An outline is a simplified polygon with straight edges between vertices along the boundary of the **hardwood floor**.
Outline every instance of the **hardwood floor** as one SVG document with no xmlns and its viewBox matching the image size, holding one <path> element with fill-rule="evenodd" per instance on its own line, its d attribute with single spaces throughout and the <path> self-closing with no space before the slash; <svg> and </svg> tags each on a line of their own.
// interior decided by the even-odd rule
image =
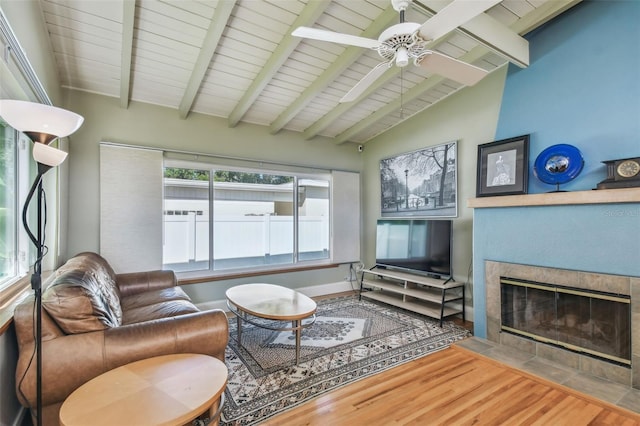
<svg viewBox="0 0 640 426">
<path fill-rule="evenodd" d="M 328 425 L 544 425 L 572 425 L 640 425 L 640 415 L 590 397 L 460 348 L 454 346 L 450 348 L 384 372 L 334 391 L 273 418 L 262 424 L 275 426 Z"/>
</svg>

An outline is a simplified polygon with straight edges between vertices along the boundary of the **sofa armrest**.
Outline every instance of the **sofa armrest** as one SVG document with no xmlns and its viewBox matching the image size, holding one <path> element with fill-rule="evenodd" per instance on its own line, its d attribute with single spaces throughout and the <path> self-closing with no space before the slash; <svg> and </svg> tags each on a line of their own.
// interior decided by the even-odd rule
<svg viewBox="0 0 640 426">
<path fill-rule="evenodd" d="M 215 309 L 133 324 L 106 330 L 104 346 L 105 366 L 107 370 L 138 360 L 160 355 L 182 353 L 195 353 L 213 356 L 224 362 L 225 352 L 229 337 L 227 315 L 221 309 Z"/>
<path fill-rule="evenodd" d="M 172 287 L 177 285 L 177 280 L 174 272 L 170 270 L 158 270 L 154 271 L 139 272 L 120 274 L 116 274 L 116 284 L 122 297 L 124 297 L 152 290 L 157 290 Z"/>
<path fill-rule="evenodd" d="M 135 361 L 161 355 L 181 353 L 198 353 L 215 357 L 224 362 L 224 354 L 229 338 L 227 317 L 222 310 L 211 310 L 113 328 L 101 331 L 66 336 L 43 342 L 43 373 L 42 377 L 43 395 L 43 405 L 63 402 L 75 389 L 95 377 L 107 371 Z M 24 406 L 35 407 L 36 400 L 35 363 L 29 366 L 29 356 L 25 355 L 20 357 L 16 371 L 16 384 L 20 401 Z"/>
</svg>

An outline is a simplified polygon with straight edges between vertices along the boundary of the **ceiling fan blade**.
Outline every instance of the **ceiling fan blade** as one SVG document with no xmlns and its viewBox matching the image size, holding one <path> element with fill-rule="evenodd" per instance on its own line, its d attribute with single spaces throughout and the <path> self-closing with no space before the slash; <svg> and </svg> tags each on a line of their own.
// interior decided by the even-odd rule
<svg viewBox="0 0 640 426">
<path fill-rule="evenodd" d="M 375 66 L 375 67 L 341 98 L 339 102 L 342 103 L 350 102 L 354 101 L 370 86 L 386 71 L 390 68 L 392 62 L 384 62 Z"/>
<path fill-rule="evenodd" d="M 468 21 L 492 7 L 501 2 L 501 0 L 455 0 L 442 9 L 435 15 L 429 19 L 420 27 L 419 32 L 420 36 L 426 40 L 434 40 L 441 37 L 460 26 L 464 25 Z"/>
<path fill-rule="evenodd" d="M 375 49 L 381 44 L 376 40 L 363 37 L 340 33 L 308 27 L 298 27 L 291 33 L 294 36 L 313 39 L 323 41 L 327 41 L 337 43 Z"/>
<path fill-rule="evenodd" d="M 458 82 L 468 86 L 473 86 L 489 73 L 486 70 L 437 52 L 432 51 L 424 56 L 419 63 L 419 66 L 429 71 Z"/>
</svg>

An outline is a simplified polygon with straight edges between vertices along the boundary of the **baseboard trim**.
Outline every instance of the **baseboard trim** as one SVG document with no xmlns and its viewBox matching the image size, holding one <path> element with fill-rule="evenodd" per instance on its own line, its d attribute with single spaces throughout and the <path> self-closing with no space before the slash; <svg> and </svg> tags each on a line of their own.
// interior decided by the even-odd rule
<svg viewBox="0 0 640 426">
<path fill-rule="evenodd" d="M 341 281 L 342 282 L 337 282 L 311 286 L 299 288 L 295 290 L 310 297 L 317 297 L 357 290 L 358 286 L 357 282 Z M 216 300 L 214 301 L 204 302 L 196 304 L 198 308 L 202 310 L 221 309 L 228 312 L 229 311 L 225 300 Z"/>
</svg>

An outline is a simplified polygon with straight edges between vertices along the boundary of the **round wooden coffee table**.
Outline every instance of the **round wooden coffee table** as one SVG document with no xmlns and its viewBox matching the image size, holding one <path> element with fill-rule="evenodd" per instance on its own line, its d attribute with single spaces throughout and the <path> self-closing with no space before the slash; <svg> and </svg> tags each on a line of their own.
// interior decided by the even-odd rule
<svg viewBox="0 0 640 426">
<path fill-rule="evenodd" d="M 299 364 L 301 329 L 311 326 L 315 321 L 316 303 L 306 295 L 285 287 L 271 284 L 248 284 L 232 287 L 226 291 L 227 303 L 230 310 L 237 316 L 238 344 L 241 345 L 242 327 L 242 320 L 256 326 L 278 331 L 294 331 L 296 336 L 295 355 L 296 364 Z M 263 319 L 278 321 L 291 321 L 293 326 L 284 328 L 278 327 L 271 327 L 260 322 L 252 321 L 251 316 Z M 303 323 L 305 319 L 309 320 Z"/>
<path fill-rule="evenodd" d="M 75 390 L 64 402 L 59 413 L 60 426 L 85 425 L 135 425 L 139 426 L 176 425 L 184 425 L 207 413 L 209 417 L 215 415 L 227 382 L 227 369 L 224 363 L 214 357 L 198 354 L 174 354 L 141 360 L 116 368 L 96 377 Z"/>
</svg>

